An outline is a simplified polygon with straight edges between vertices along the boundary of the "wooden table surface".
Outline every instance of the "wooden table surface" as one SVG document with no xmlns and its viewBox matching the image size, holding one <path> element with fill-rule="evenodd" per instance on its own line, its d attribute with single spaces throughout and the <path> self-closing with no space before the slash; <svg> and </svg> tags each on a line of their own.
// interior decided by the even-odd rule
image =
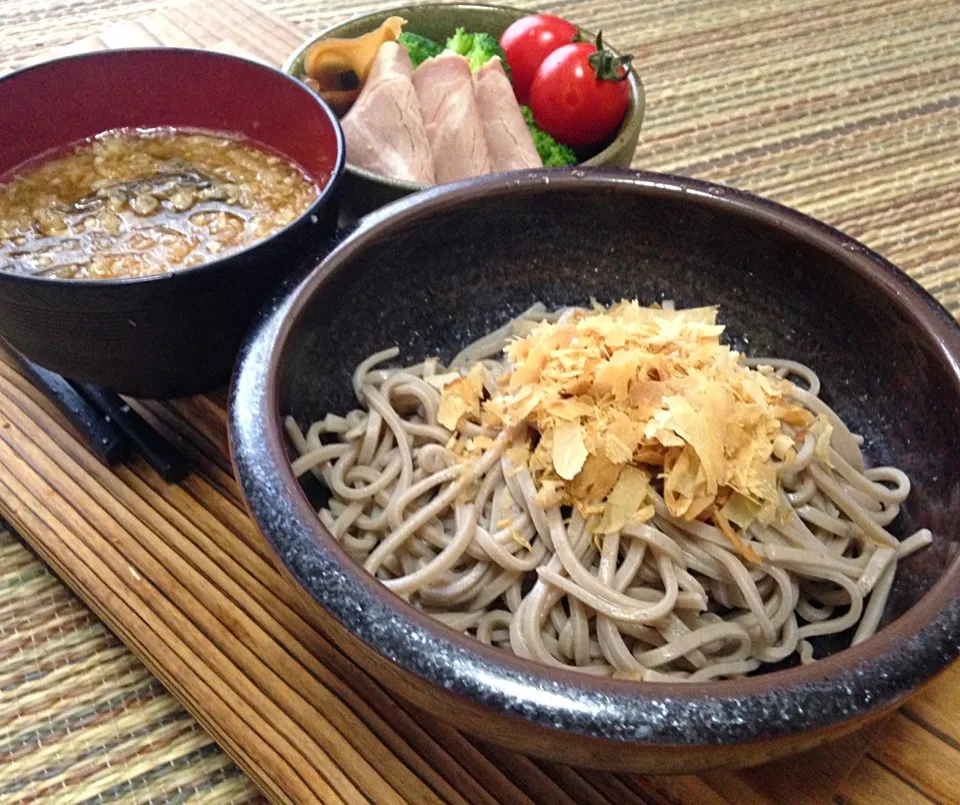
<svg viewBox="0 0 960 805">
<path fill-rule="evenodd" d="M 960 803 L 960 667 L 955 666 L 877 729 L 807 758 L 745 772 L 644 780 L 553 767 L 474 745 L 398 707 L 376 686 L 350 679 L 350 668 L 311 627 L 309 610 L 273 571 L 261 540 L 243 516 L 225 457 L 222 408 L 202 398 L 165 405 L 143 404 L 142 411 L 191 450 L 199 471 L 180 489 L 167 488 L 140 463 L 109 473 L 91 461 L 55 412 L 7 364 L 0 364 L 0 510 L 24 536 L 0 532 L 0 801 L 161 801 L 246 802 L 259 798 L 255 787 L 220 748 L 222 744 L 274 799 L 459 800 L 538 801 Z M 960 305 L 960 19 L 956 3 L 901 0 L 718 3 L 705 0 L 673 0 L 640 6 L 603 0 L 555 0 L 537 5 L 604 32 L 617 47 L 634 52 L 647 89 L 648 111 L 634 165 L 692 175 L 760 192 L 836 225 L 893 259 L 956 313 Z M 239 1 L 166 7 L 139 0 L 5 0 L 0 5 L 0 73 L 82 39 L 81 48 L 160 42 L 238 50 L 275 63 L 305 32 L 383 3 L 267 1 L 287 24 Z M 77 599 L 32 551 L 28 544 L 80 595 Z"/>
</svg>

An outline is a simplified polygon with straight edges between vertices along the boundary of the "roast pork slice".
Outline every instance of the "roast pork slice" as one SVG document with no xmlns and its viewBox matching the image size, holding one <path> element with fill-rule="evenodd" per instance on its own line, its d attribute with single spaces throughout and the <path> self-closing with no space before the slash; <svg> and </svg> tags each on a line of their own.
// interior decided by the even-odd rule
<svg viewBox="0 0 960 805">
<path fill-rule="evenodd" d="M 483 123 L 485 136 L 493 170 L 498 171 L 541 167 L 542 163 L 518 104 L 511 83 L 504 70 L 499 57 L 493 57 L 481 67 L 474 76 L 475 94 Z"/>
<path fill-rule="evenodd" d="M 468 61 L 458 54 L 445 53 L 423 62 L 413 73 L 413 79 L 433 156 L 434 171 L 438 184 L 492 172 L 492 168 L 479 107 L 475 96 L 472 76 Z"/>
<path fill-rule="evenodd" d="M 412 80 L 413 70 L 407 49 L 395 42 L 384 42 L 379 48 L 363 89 L 354 105 L 341 121 L 346 143 L 346 157 L 349 164 L 389 177 L 426 184 L 435 184 L 433 158 L 416 91 Z"/>
</svg>

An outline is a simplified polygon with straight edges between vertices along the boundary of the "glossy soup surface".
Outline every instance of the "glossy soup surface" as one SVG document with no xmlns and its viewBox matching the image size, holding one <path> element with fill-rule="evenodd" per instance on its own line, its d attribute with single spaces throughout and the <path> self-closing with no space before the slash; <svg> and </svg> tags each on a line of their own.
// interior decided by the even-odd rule
<svg viewBox="0 0 960 805">
<path fill-rule="evenodd" d="M 317 197 L 320 189 L 291 161 L 255 143 L 222 134 L 166 129 L 111 131 L 77 145 L 49 159 L 33 162 L 0 182 L 0 270 L 66 278 L 99 279 L 142 277 L 194 266 L 234 253 L 276 232 L 297 218 Z"/>
</svg>

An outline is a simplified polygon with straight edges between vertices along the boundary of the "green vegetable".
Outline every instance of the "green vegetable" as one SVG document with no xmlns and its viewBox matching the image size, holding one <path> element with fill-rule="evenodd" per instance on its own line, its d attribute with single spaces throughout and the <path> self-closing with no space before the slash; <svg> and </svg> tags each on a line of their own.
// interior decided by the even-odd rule
<svg viewBox="0 0 960 805">
<path fill-rule="evenodd" d="M 398 43 L 404 46 L 407 50 L 414 69 L 427 59 L 438 55 L 443 51 L 443 47 L 436 42 L 423 36 L 414 33 L 402 32 L 397 39 Z"/>
<path fill-rule="evenodd" d="M 446 50 L 465 56 L 469 53 L 473 46 L 474 35 L 468 32 L 462 27 L 458 27 L 454 35 L 449 38 L 446 43 Z"/>
<path fill-rule="evenodd" d="M 532 110 L 527 106 L 520 106 L 522 113 L 530 131 L 534 144 L 545 167 L 561 167 L 578 163 L 576 156 L 571 148 L 558 142 L 550 135 L 539 128 L 534 120 Z"/>
<path fill-rule="evenodd" d="M 446 50 L 464 56 L 468 61 L 471 71 L 475 72 L 484 64 L 495 56 L 499 57 L 505 72 L 510 78 L 510 70 L 505 55 L 496 38 L 487 33 L 469 33 L 462 27 L 458 27 L 454 35 L 447 40 Z"/>
</svg>

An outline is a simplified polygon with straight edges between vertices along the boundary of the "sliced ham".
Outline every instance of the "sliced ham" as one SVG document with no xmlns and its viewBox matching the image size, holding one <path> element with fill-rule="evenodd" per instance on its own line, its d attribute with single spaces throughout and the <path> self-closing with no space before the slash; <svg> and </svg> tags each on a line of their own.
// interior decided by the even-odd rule
<svg viewBox="0 0 960 805">
<path fill-rule="evenodd" d="M 385 176 L 425 184 L 434 184 L 433 157 L 417 94 L 414 87 L 412 65 L 406 48 L 394 42 L 384 42 L 379 48 L 363 89 L 354 105 L 341 121 L 346 143 L 346 156 L 350 164 Z"/>
<path fill-rule="evenodd" d="M 433 157 L 434 173 L 438 184 L 493 172 L 480 111 L 474 92 L 473 78 L 467 61 L 461 55 L 445 53 L 433 58 L 427 59 L 413 73 L 413 84 L 420 102 L 420 107 Z"/>
<path fill-rule="evenodd" d="M 498 171 L 541 167 L 542 163 L 518 104 L 511 83 L 504 70 L 499 57 L 493 57 L 481 67 L 474 76 L 475 94 L 483 122 L 485 137 L 493 170 Z"/>
</svg>

